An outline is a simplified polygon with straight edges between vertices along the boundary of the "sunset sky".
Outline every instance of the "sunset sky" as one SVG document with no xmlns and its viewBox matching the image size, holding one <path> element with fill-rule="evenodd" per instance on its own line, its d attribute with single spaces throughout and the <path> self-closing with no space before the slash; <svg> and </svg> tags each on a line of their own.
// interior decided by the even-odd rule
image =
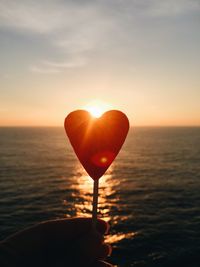
<svg viewBox="0 0 200 267">
<path fill-rule="evenodd" d="M 98 100 L 106 104 L 109 108 L 122 110 L 126 113 L 130 120 L 131 125 L 200 125 L 200 0 L 194 0 L 67 0 L 0 0 L 0 126 L 7 126 L 52 126 L 62 126 L 65 116 L 71 111 L 85 107 L 91 101 Z"/>
</svg>

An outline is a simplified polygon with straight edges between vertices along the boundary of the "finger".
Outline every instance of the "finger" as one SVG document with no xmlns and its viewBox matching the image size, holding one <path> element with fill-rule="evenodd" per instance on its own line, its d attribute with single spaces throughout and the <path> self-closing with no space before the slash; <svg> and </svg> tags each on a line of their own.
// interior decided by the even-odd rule
<svg viewBox="0 0 200 267">
<path fill-rule="evenodd" d="M 98 259 L 101 259 L 102 260 L 111 255 L 112 251 L 112 249 L 111 245 L 107 244 L 104 243 L 100 248 L 99 250 Z"/>
<path fill-rule="evenodd" d="M 90 218 L 74 218 L 72 219 L 66 219 L 50 221 L 42 223 L 40 227 L 43 235 L 45 239 L 50 237 L 50 239 L 54 241 L 59 240 L 59 242 L 62 241 L 68 241 L 73 240 L 88 233 L 92 228 L 92 219 Z M 105 221 L 98 219 L 97 224 L 97 231 L 102 234 L 106 233 L 108 231 L 109 227 L 107 223 Z"/>
<path fill-rule="evenodd" d="M 88 266 L 93 262 L 98 259 L 98 256 L 100 252 L 103 242 L 103 236 L 99 233 L 94 231 L 90 231 L 87 235 L 82 236 L 81 238 L 76 240 L 76 242 L 73 247 L 73 250 L 78 257 L 76 260 L 81 263 L 83 262 L 86 264 L 83 266 Z"/>
<path fill-rule="evenodd" d="M 87 267 L 88 265 L 97 260 L 104 260 L 106 257 L 111 255 L 112 251 L 112 247 L 108 244 L 103 243 L 102 240 L 102 236 L 97 233 L 93 232 L 91 232 L 87 237 L 83 237 L 80 241 L 78 246 L 76 245 L 77 251 L 76 249 L 76 254 L 80 256 L 79 257 L 80 262 L 85 262 Z"/>
<path fill-rule="evenodd" d="M 92 267 L 115 267 L 113 265 L 107 262 L 103 261 L 99 261 L 95 263 Z"/>
<path fill-rule="evenodd" d="M 98 219 L 97 222 L 97 226 L 96 224 L 97 231 L 103 235 L 104 234 L 108 234 L 108 233 L 110 229 L 110 225 L 106 222 L 104 220 Z"/>
<path fill-rule="evenodd" d="M 58 255 L 58 257 L 63 261 L 68 261 L 73 262 L 73 266 L 87 266 L 95 260 L 97 259 L 97 255 L 99 254 L 99 250 L 103 242 L 103 238 L 102 234 L 106 232 L 108 228 L 108 226 L 106 222 L 102 220 L 97 220 L 97 231 L 93 230 L 91 218 L 77 218 L 73 219 L 67 219 L 51 221 L 42 224 L 43 232 L 43 237 L 47 242 L 45 247 L 47 251 L 51 251 Z"/>
<path fill-rule="evenodd" d="M 72 219 L 66 219 L 47 221 L 26 229 L 11 236 L 7 238 L 4 242 L 6 245 L 15 251 L 19 251 L 20 253 L 27 254 L 35 253 L 41 251 L 46 247 L 47 248 L 52 245 L 57 246 L 58 243 L 60 248 L 62 246 L 64 247 L 72 241 L 76 240 L 82 236 L 86 236 L 91 231 L 92 227 L 92 222 L 91 218 L 76 218 Z M 105 233 L 108 229 L 108 224 L 102 220 L 97 220 L 97 229 L 101 234 Z"/>
</svg>

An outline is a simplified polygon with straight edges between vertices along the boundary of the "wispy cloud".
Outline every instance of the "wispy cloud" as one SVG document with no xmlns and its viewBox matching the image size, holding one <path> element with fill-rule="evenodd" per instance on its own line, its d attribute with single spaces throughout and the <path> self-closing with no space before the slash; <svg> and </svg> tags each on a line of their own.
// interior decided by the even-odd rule
<svg viewBox="0 0 200 267">
<path fill-rule="evenodd" d="M 59 73 L 65 70 L 65 69 L 81 67 L 85 65 L 87 63 L 86 59 L 82 58 L 71 58 L 73 59 L 64 62 L 48 61 L 45 60 L 40 62 L 36 65 L 31 66 L 30 69 L 31 72 L 48 74 L 49 73 Z"/>
<path fill-rule="evenodd" d="M 112 0 L 93 1 L 89 0 L 84 1 L 40 0 L 0 0 L 0 27 L 5 27 L 22 31 L 46 34 L 54 33 L 55 31 L 64 30 L 67 34 L 77 30 L 94 26 L 106 25 L 106 23 L 112 21 L 116 23 L 116 18 L 121 24 L 128 14 L 132 12 L 132 19 L 136 15 L 145 12 L 146 14 L 163 15 L 169 15 L 180 14 L 193 11 L 200 9 L 200 0 L 143 0 L 139 1 L 135 0 L 130 1 Z"/>
<path fill-rule="evenodd" d="M 135 0 L 130 1 L 112 0 L 87 0 L 83 1 L 57 0 L 0 0 L 0 28 L 5 28 L 22 34 L 37 35 L 42 40 L 48 41 L 45 43 L 54 48 L 57 53 L 62 54 L 63 62 L 54 61 L 49 57 L 44 61 L 38 63 L 34 63 L 30 71 L 44 73 L 58 73 L 68 68 L 72 68 L 84 66 L 91 55 L 90 52 L 96 51 L 101 48 L 106 44 L 108 48 L 111 42 L 111 48 L 115 48 L 114 44 L 120 48 L 120 44 L 129 40 L 134 40 L 133 29 L 137 27 L 135 21 L 139 15 L 149 17 L 149 18 L 161 16 L 171 16 L 184 14 L 188 12 L 192 12 L 200 9 L 200 0 L 143 0 L 139 1 Z M 122 36 L 122 38 L 118 37 L 118 31 Z"/>
<path fill-rule="evenodd" d="M 45 74 L 56 74 L 60 73 L 60 70 L 56 68 L 47 68 L 46 66 L 46 68 L 43 66 L 41 66 L 43 67 L 34 65 L 30 67 L 30 71 L 34 73 Z"/>
<path fill-rule="evenodd" d="M 43 64 L 49 67 L 53 67 L 62 69 L 63 68 L 67 68 L 80 67 L 86 64 L 86 60 L 82 58 L 78 58 L 76 59 L 72 59 L 70 62 L 70 60 L 66 62 L 58 62 L 44 61 Z"/>
<path fill-rule="evenodd" d="M 97 47 L 102 39 L 102 35 L 106 35 L 109 30 L 111 25 L 110 18 L 104 15 L 102 9 L 98 9 L 94 0 L 94 4 L 87 4 L 87 0 L 84 4 L 76 3 L 72 1 L 50 0 L 46 1 L 20 0 L 0 0 L 0 28 L 5 28 L 25 34 L 38 34 L 40 39 L 49 40 L 46 44 L 54 47 L 55 51 L 63 54 L 64 63 L 53 62 L 50 58 L 46 59 L 46 63 L 42 62 L 38 64 L 33 64 L 30 71 L 44 73 L 56 73 L 62 71 L 62 68 L 73 68 L 82 66 L 86 63 L 88 56 L 88 52 Z M 54 64 L 56 66 L 49 66 Z"/>
<path fill-rule="evenodd" d="M 75 7 L 71 6 L 63 6 L 63 1 L 57 0 L 58 1 L 52 0 L 44 1 L 22 0 L 0 0 L 0 26 L 18 30 L 22 31 L 40 33 L 50 33 L 55 30 L 65 27 L 74 16 L 78 15 Z"/>
<path fill-rule="evenodd" d="M 147 2 L 149 3 L 146 9 L 147 14 L 154 16 L 171 16 L 182 15 L 189 12 L 196 11 L 200 10 L 200 1 L 198 0 L 166 0 L 168 1 L 162 0 L 151 0 Z"/>
<path fill-rule="evenodd" d="M 0 4 L 0 23 L 1 27 L 5 27 L 13 29 L 32 31 L 41 32 L 47 31 L 49 27 L 52 27 L 52 22 L 51 21 L 49 26 L 46 22 L 45 23 L 46 16 L 42 7 L 40 9 L 36 1 L 36 4 L 30 1 L 26 1 L 26 3 L 23 1 L 11 1 L 7 0 L 9 1 L 1 1 Z M 54 22 L 53 24 L 55 24 L 55 20 Z"/>
<path fill-rule="evenodd" d="M 82 32 L 82 33 L 77 34 L 73 34 L 73 37 L 64 39 L 62 38 L 58 38 L 58 40 L 54 41 L 53 44 L 64 51 L 69 51 L 72 53 L 80 53 L 89 51 L 94 48 L 95 42 L 95 41 L 90 40 L 93 38 L 87 34 Z"/>
</svg>

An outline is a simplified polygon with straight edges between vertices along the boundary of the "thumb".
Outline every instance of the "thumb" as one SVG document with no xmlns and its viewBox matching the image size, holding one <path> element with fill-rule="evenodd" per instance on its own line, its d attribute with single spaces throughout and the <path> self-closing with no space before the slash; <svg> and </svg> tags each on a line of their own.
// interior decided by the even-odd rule
<svg viewBox="0 0 200 267">
<path fill-rule="evenodd" d="M 98 254 L 99 256 L 103 243 L 104 239 L 102 235 L 99 232 L 92 230 L 86 235 L 81 237 L 76 243 L 76 251 L 78 256 L 79 254 L 77 261 L 76 259 L 76 264 L 79 266 L 89 266 L 95 261 L 98 259 Z"/>
<path fill-rule="evenodd" d="M 44 223 L 44 227 L 46 231 L 43 231 L 43 235 L 48 236 L 48 242 L 54 249 L 54 253 L 57 252 L 61 261 L 66 262 L 70 266 L 88 266 L 96 260 L 101 253 L 102 249 L 103 239 L 103 235 L 108 231 L 109 225 L 104 221 L 99 219 L 97 220 L 96 231 L 92 227 L 92 218 L 74 218 L 70 219 L 58 220 Z"/>
</svg>

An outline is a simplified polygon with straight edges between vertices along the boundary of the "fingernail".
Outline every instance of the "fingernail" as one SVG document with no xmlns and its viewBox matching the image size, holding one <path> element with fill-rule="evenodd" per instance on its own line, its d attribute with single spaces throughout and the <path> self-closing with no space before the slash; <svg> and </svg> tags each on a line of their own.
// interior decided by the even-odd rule
<svg viewBox="0 0 200 267">
<path fill-rule="evenodd" d="M 108 223 L 103 220 L 99 219 L 97 225 L 97 229 L 96 227 L 97 231 L 98 231 L 102 234 L 107 234 L 109 232 L 110 226 Z"/>
<path fill-rule="evenodd" d="M 112 248 L 109 244 L 105 244 L 105 243 L 100 247 L 98 255 L 99 259 L 103 260 L 110 256 L 112 252 Z"/>
<path fill-rule="evenodd" d="M 115 266 L 109 263 L 104 261 L 100 261 L 98 267 L 115 267 Z M 116 267 L 117 267 L 117 266 L 116 265 Z"/>
<path fill-rule="evenodd" d="M 106 234 L 108 234 L 110 229 L 110 227 L 109 223 L 107 223 L 107 227 L 105 233 Z"/>
<path fill-rule="evenodd" d="M 108 250 L 108 256 L 111 256 L 112 252 L 112 248 L 110 244 L 107 244 L 109 252 Z"/>
</svg>

